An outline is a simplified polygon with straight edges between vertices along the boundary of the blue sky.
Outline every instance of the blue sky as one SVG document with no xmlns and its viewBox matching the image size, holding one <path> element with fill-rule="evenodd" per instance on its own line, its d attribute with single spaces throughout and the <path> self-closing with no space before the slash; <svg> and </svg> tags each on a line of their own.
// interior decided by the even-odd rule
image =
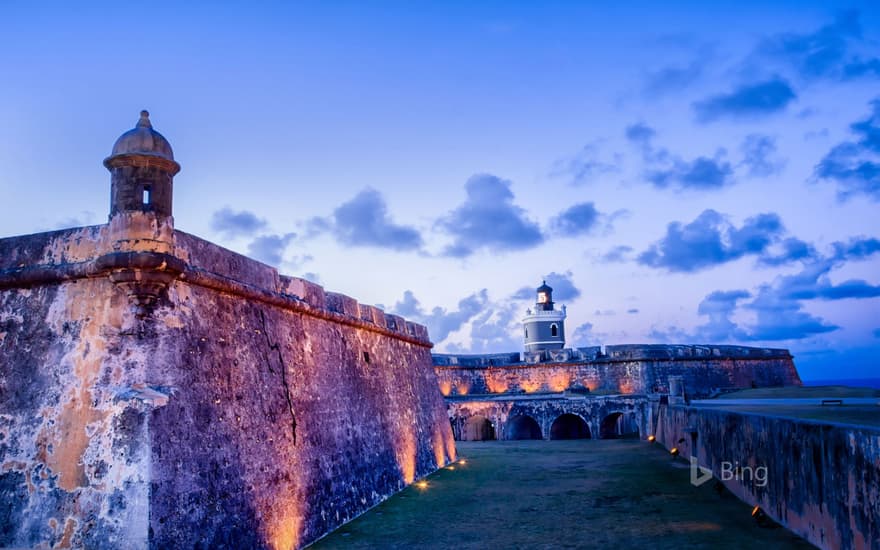
<svg viewBox="0 0 880 550">
<path fill-rule="evenodd" d="M 427 324 L 439 351 L 505 351 L 522 349 L 518 322 L 543 277 L 557 289 L 556 300 L 568 304 L 567 338 L 571 345 L 653 342 L 732 343 L 790 348 L 804 378 L 869 377 L 879 371 L 880 333 L 880 13 L 868 3 L 753 2 L 606 5 L 568 2 L 225 3 L 214 6 L 155 2 L 145 5 L 6 2 L 0 7 L 0 193 L 0 235 L 11 235 L 106 221 L 110 177 L 101 164 L 118 135 L 134 125 L 141 108 L 149 109 L 154 126 L 170 140 L 183 170 L 175 179 L 175 226 L 348 294 Z"/>
</svg>

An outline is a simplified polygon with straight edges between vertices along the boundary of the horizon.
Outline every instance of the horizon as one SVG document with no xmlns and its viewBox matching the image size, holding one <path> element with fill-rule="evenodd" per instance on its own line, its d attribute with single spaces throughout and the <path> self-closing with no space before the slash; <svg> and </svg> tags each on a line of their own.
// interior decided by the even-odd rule
<svg viewBox="0 0 880 550">
<path fill-rule="evenodd" d="M 880 15 L 857 1 L 841 12 L 816 3 L 720 4 L 710 13 L 696 13 L 687 2 L 674 7 L 615 8 L 566 4 L 450 6 L 426 4 L 417 12 L 394 4 L 192 8 L 157 3 L 149 22 L 133 7 L 7 5 L 0 23 L 1 65 L 7 84 L 0 92 L 0 161 L 6 169 L 1 176 L 0 237 L 104 222 L 109 202 L 110 176 L 101 164 L 118 136 L 134 126 L 140 109 L 149 110 L 154 128 L 169 140 L 182 170 L 175 180 L 175 226 L 218 244 L 425 325 L 438 353 L 522 352 L 519 321 L 543 278 L 554 288 L 555 302 L 568 305 L 567 347 L 642 343 L 725 344 L 790 349 L 803 381 L 872 379 L 880 357 L 880 225 L 875 214 L 880 197 Z"/>
</svg>

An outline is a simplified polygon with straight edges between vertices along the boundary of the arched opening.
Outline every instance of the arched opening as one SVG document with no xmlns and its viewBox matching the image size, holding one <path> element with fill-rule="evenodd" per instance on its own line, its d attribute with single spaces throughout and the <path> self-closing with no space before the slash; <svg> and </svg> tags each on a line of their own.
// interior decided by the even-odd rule
<svg viewBox="0 0 880 550">
<path fill-rule="evenodd" d="M 616 412 L 606 416 L 602 421 L 600 428 L 600 437 L 604 439 L 635 438 L 639 438 L 639 429 L 632 414 L 624 414 L 620 412 Z"/>
<path fill-rule="evenodd" d="M 496 439 L 494 426 L 485 416 L 477 415 L 467 419 L 462 437 L 462 441 L 475 441 L 492 440 Z"/>
<path fill-rule="evenodd" d="M 506 439 L 511 440 L 538 439 L 543 439 L 540 427 L 535 419 L 526 415 L 519 415 L 512 418 L 507 422 L 506 429 Z"/>
<path fill-rule="evenodd" d="M 553 337 L 557 337 L 558 335 L 558 325 L 556 324 L 551 324 L 551 336 Z"/>
<path fill-rule="evenodd" d="M 559 416 L 552 424 L 550 430 L 550 440 L 580 439 L 589 439 L 591 435 L 589 427 L 585 421 L 580 417 L 574 414 L 567 413 Z"/>
</svg>

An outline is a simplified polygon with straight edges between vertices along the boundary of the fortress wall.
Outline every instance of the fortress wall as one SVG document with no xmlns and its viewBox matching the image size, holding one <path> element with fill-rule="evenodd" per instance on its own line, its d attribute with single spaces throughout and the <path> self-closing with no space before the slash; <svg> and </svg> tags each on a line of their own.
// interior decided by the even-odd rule
<svg viewBox="0 0 880 550">
<path fill-rule="evenodd" d="M 182 233 L 175 252 L 192 265 L 170 287 L 148 318 L 138 319 L 126 293 L 95 268 L 94 255 L 107 249 L 103 226 L 36 236 L 0 240 L 0 250 L 24 250 L 19 263 L 50 258 L 58 264 L 26 267 L 52 275 L 29 280 L 24 289 L 14 270 L 0 269 L 0 503 L 0 546 L 66 545 L 99 548 L 140 547 L 214 547 L 291 548 L 308 543 L 455 457 L 455 449 L 447 414 L 432 367 L 426 329 L 346 297 L 333 298 L 344 305 L 336 311 L 321 287 L 300 279 L 278 276 L 274 269 Z M 91 264 L 86 270 L 64 260 Z"/>
<path fill-rule="evenodd" d="M 539 425 L 543 439 L 551 439 L 552 424 L 563 414 L 574 414 L 582 418 L 589 427 L 590 437 L 596 439 L 602 437 L 602 423 L 608 416 L 618 413 L 624 415 L 632 422 L 642 438 L 647 437 L 650 426 L 650 407 L 646 398 L 639 396 L 604 396 L 585 398 L 581 397 L 561 398 L 555 397 L 528 399 L 514 399 L 504 400 L 488 399 L 448 400 L 448 412 L 456 437 L 461 440 L 466 440 L 468 422 L 477 417 L 485 418 L 491 422 L 495 432 L 495 438 L 501 440 L 509 438 L 509 421 L 520 415 L 525 415 L 534 419 Z"/>
<path fill-rule="evenodd" d="M 460 361 L 451 356 L 435 356 L 435 368 L 443 395 L 458 395 L 515 392 L 559 392 L 576 384 L 591 389 L 630 393 L 668 393 L 668 376 L 673 375 L 682 376 L 686 390 L 690 396 L 705 396 L 717 389 L 797 385 L 801 383 L 790 355 L 774 350 L 764 355 L 759 348 L 735 348 L 747 350 L 741 353 L 714 354 L 710 352 L 701 356 L 669 354 L 669 348 L 691 348 L 695 346 L 626 346 L 628 352 L 591 361 L 584 361 L 501 364 L 490 366 L 470 356 Z"/>
<path fill-rule="evenodd" d="M 0 290 L 0 503 L 0 547 L 31 547 L 43 542 L 46 546 L 103 548 L 147 546 L 150 484 L 149 411 L 154 397 L 142 384 L 149 380 L 145 367 L 149 350 L 122 313 L 128 308 L 127 299 L 106 279 L 82 279 L 70 282 L 19 289 Z"/>
<path fill-rule="evenodd" d="M 729 389 L 758 387 L 801 386 L 801 381 L 790 356 L 786 358 L 771 357 L 767 358 L 714 358 L 673 361 L 653 361 L 645 363 L 645 371 L 644 387 L 651 393 L 669 393 L 668 380 L 670 376 L 681 376 L 687 396 L 700 397 L 709 395 L 716 389 Z"/>
<path fill-rule="evenodd" d="M 99 225 L 53 231 L 0 239 L 0 270 L 20 270 L 30 266 L 43 265 L 72 264 L 87 261 L 99 255 L 105 246 L 106 225 Z"/>
<path fill-rule="evenodd" d="M 701 408 L 663 406 L 659 408 L 656 437 L 667 449 L 677 445 L 683 457 L 696 456 L 701 466 L 711 469 L 717 479 L 722 477 L 726 461 L 729 480 L 721 480 L 732 492 L 747 503 L 760 506 L 766 514 L 820 548 L 837 549 L 880 548 L 880 429 L 830 424 Z M 737 465 L 743 467 L 767 467 L 766 486 L 743 468 L 734 479 L 730 473 Z M 696 431 L 696 443 L 692 440 L 691 430 Z"/>
<path fill-rule="evenodd" d="M 644 393 L 640 363 L 615 363 L 609 364 L 587 363 L 547 363 L 532 365 L 522 364 L 512 365 L 501 365 L 489 367 L 458 367 L 434 366 L 443 396 L 516 392 L 530 393 L 543 392 L 561 392 L 575 385 L 580 385 L 593 391 L 598 390 L 618 391 L 624 393 Z"/>
<path fill-rule="evenodd" d="M 260 547 L 266 542 L 278 549 L 308 543 L 454 458 L 455 452 L 446 412 L 431 366 L 429 348 L 358 328 L 246 300 L 178 282 L 171 293 L 174 306 L 157 312 L 163 358 L 154 368 L 155 376 L 177 389 L 169 404 L 153 413 L 151 430 L 154 489 L 150 507 L 154 546 L 216 547 L 233 540 L 236 547 Z"/>
<path fill-rule="evenodd" d="M 204 270 L 219 276 L 271 292 L 279 291 L 279 277 L 276 269 L 272 267 L 185 232 L 175 230 L 174 235 L 176 253 L 194 269 Z"/>
</svg>

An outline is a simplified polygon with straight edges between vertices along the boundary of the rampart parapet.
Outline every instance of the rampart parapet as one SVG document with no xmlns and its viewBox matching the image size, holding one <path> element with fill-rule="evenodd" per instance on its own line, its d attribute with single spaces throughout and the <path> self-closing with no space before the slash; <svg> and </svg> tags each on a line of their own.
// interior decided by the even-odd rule
<svg viewBox="0 0 880 550">
<path fill-rule="evenodd" d="M 652 394 L 669 392 L 669 376 L 680 376 L 689 396 L 705 396 L 736 388 L 796 385 L 801 384 L 789 350 L 725 345 L 700 345 L 634 344 L 541 350 L 533 352 L 474 355 L 436 354 L 432 357 L 443 395 L 452 396 L 510 393 L 560 392 L 579 387 L 608 392 Z"/>
<path fill-rule="evenodd" d="M 277 305 L 362 326 L 431 347 L 427 327 L 384 312 L 375 306 L 359 304 L 357 300 L 343 294 L 325 291 L 322 286 L 307 280 L 278 274 L 277 269 L 190 234 L 174 230 L 174 256 L 184 267 L 179 276 L 183 280 L 254 299 L 269 301 Z M 0 288 L 25 288 L 30 286 L 106 276 L 110 275 L 114 267 L 96 261 L 113 253 L 112 246 L 107 242 L 108 226 L 100 225 L 0 239 Z M 140 258 L 150 258 L 151 252 L 142 252 Z M 159 265 L 166 256 L 155 256 Z"/>
</svg>

